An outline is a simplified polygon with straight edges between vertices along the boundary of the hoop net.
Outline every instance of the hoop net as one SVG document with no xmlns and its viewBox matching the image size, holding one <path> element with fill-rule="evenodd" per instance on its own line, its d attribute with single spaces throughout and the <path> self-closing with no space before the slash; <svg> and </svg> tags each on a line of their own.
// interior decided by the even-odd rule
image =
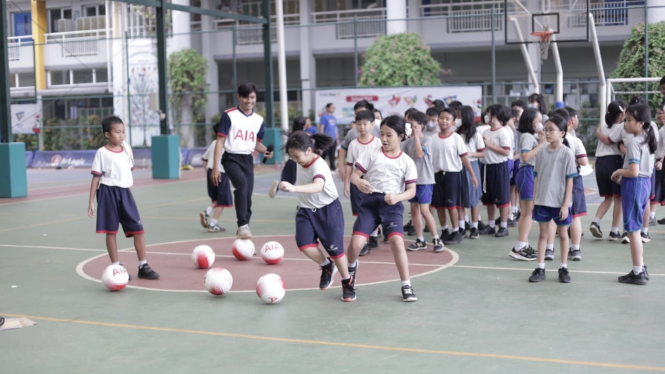
<svg viewBox="0 0 665 374">
<path fill-rule="evenodd" d="M 532 32 L 531 35 L 535 36 L 540 38 L 540 43 L 541 61 L 545 61 L 548 57 L 549 48 L 551 41 L 550 39 L 553 34 L 553 31 L 542 31 L 538 32 Z"/>
</svg>

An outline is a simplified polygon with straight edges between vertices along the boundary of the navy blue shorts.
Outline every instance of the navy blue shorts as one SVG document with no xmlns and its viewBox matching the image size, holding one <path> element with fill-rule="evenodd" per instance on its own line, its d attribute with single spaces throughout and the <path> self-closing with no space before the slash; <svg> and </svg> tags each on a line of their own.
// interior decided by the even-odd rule
<svg viewBox="0 0 665 374">
<path fill-rule="evenodd" d="M 472 208 L 478 206 L 480 199 L 482 191 L 482 186 L 480 176 L 480 172 L 479 161 L 470 161 L 471 166 L 474 171 L 477 180 L 479 184 L 478 187 L 474 187 L 472 183 L 471 176 L 465 168 L 461 171 L 462 175 L 461 182 L 462 182 L 461 191 L 461 199 L 462 207 L 467 208 Z"/>
<path fill-rule="evenodd" d="M 332 259 L 336 259 L 344 256 L 344 220 L 342 207 L 338 198 L 328 205 L 318 209 L 299 208 L 296 217 L 296 243 L 301 251 L 307 248 L 314 247 L 318 247 L 319 240 Z"/>
<path fill-rule="evenodd" d="M 534 167 L 530 165 L 525 165 L 518 169 L 516 177 L 516 185 L 519 191 L 520 196 L 520 200 L 530 201 L 533 200 L 534 188 L 534 183 L 535 179 L 534 174 Z"/>
<path fill-rule="evenodd" d="M 410 203 L 427 204 L 431 204 L 432 200 L 433 192 L 435 184 L 428 184 L 426 185 L 416 185 L 416 192 L 415 197 L 409 200 Z"/>
<path fill-rule="evenodd" d="M 487 164 L 485 167 L 485 180 L 483 186 L 483 192 L 482 201 L 484 205 L 496 205 L 499 209 L 510 205 L 510 174 L 508 161 L 497 164 Z"/>
<path fill-rule="evenodd" d="M 281 177 L 280 180 L 283 181 L 289 182 L 290 184 L 294 184 L 296 183 L 297 173 L 297 163 L 289 158 L 285 163 L 281 173 Z"/>
<path fill-rule="evenodd" d="M 623 160 L 622 156 L 616 155 L 611 156 L 601 156 L 596 159 L 596 168 L 595 172 L 599 195 L 602 197 L 621 196 L 621 188 L 619 184 L 611 180 L 611 175 L 617 170 L 623 168 Z"/>
<path fill-rule="evenodd" d="M 533 221 L 540 223 L 547 223 L 553 220 L 557 226 L 567 226 L 571 225 L 572 221 L 572 209 L 568 207 L 568 215 L 566 219 L 564 220 L 559 219 L 561 208 L 549 207 L 539 205 L 535 205 L 533 210 L 532 217 Z"/>
<path fill-rule="evenodd" d="M 435 174 L 435 187 L 432 202 L 432 206 L 438 210 L 441 209 L 453 210 L 461 207 L 461 199 L 462 177 L 461 172 L 439 172 Z"/>
<path fill-rule="evenodd" d="M 359 208 L 363 198 L 365 195 L 355 184 L 351 183 L 350 184 L 350 197 L 352 212 L 353 216 L 358 216 Z"/>
<path fill-rule="evenodd" d="M 96 194 L 98 204 L 96 229 L 96 233 L 116 234 L 120 224 L 121 224 L 126 237 L 133 237 L 134 235 L 143 234 L 144 230 L 136 204 L 130 189 L 112 186 L 108 186 L 101 184 Z"/>
<path fill-rule="evenodd" d="M 573 178 L 572 203 L 571 209 L 573 218 L 575 218 L 588 215 L 587 214 L 586 202 L 583 181 L 582 176 L 578 176 Z"/>
<path fill-rule="evenodd" d="M 654 172 L 655 176 L 653 185 L 655 186 L 652 188 L 654 191 L 654 198 L 650 199 L 652 203 L 660 203 L 662 204 L 665 199 L 663 198 L 665 197 L 663 193 L 662 192 L 662 185 L 663 171 L 661 170 L 656 170 L 654 167 Z"/>
<path fill-rule="evenodd" d="M 651 175 L 651 189 L 650 200 L 654 200 L 656 195 L 656 169 L 654 164 L 654 168 Z"/>
<path fill-rule="evenodd" d="M 353 227 L 353 235 L 360 235 L 368 238 L 380 223 L 382 226 L 384 235 L 388 237 L 395 235 L 403 236 L 403 213 L 404 209 L 401 201 L 391 206 L 384 201 L 385 194 L 379 193 L 372 193 L 364 196 L 360 205 L 359 213 Z"/>
<path fill-rule="evenodd" d="M 643 225 L 643 218 L 651 189 L 651 177 L 643 177 L 629 178 L 623 177 L 621 181 L 622 208 L 624 228 L 625 232 L 635 232 L 641 230 Z"/>
<path fill-rule="evenodd" d="M 509 163 L 513 162 L 512 163 L 511 175 L 510 182 L 510 186 L 512 186 L 516 185 L 516 175 L 519 169 L 520 161 L 519 159 L 515 160 L 509 160 Z"/>
<path fill-rule="evenodd" d="M 228 178 L 225 173 L 221 173 L 221 181 L 216 187 L 212 182 L 211 174 L 213 169 L 207 169 L 207 184 L 208 194 L 212 201 L 212 203 L 216 203 L 216 207 L 233 207 L 233 202 L 230 187 L 230 183 Z"/>
</svg>

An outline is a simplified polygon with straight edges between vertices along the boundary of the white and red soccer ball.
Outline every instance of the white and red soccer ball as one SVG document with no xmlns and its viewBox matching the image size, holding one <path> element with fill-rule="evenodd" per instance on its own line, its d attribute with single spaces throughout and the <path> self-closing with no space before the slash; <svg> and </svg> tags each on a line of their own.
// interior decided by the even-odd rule
<svg viewBox="0 0 665 374">
<path fill-rule="evenodd" d="M 223 295 L 227 293 L 231 290 L 233 282 L 233 278 L 231 274 L 227 269 L 220 267 L 216 267 L 211 269 L 206 273 L 205 280 L 205 287 L 211 294 L 216 295 Z"/>
<path fill-rule="evenodd" d="M 109 265 L 104 271 L 102 275 L 102 282 L 106 288 L 112 291 L 119 291 L 125 288 L 129 280 L 129 275 L 126 269 L 121 265 Z"/>
<path fill-rule="evenodd" d="M 266 303 L 272 304 L 280 302 L 283 298 L 285 294 L 286 288 L 285 284 L 283 280 L 279 275 L 272 273 L 262 276 L 258 281 L 256 287 L 256 292 L 259 298 L 263 300 Z"/>
<path fill-rule="evenodd" d="M 284 256 L 284 249 L 281 244 L 275 241 L 269 241 L 262 246 L 260 250 L 260 255 L 264 261 L 268 264 L 272 265 L 277 264 L 281 261 Z"/>
<path fill-rule="evenodd" d="M 232 253 L 237 259 L 242 261 L 251 259 L 255 252 L 255 248 L 253 242 L 248 239 L 238 239 L 233 242 Z"/>
<path fill-rule="evenodd" d="M 211 247 L 207 245 L 200 245 L 195 247 L 192 253 L 192 262 L 194 266 L 200 269 L 206 269 L 210 268 L 213 264 L 215 260 L 215 254 Z"/>
</svg>

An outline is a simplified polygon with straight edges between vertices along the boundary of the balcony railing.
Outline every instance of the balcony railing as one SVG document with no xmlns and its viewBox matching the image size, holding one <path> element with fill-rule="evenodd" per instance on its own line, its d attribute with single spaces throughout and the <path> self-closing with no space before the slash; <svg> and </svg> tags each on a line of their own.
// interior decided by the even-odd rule
<svg viewBox="0 0 665 374">
<path fill-rule="evenodd" d="M 262 26 L 253 24 L 244 24 L 236 21 L 225 19 L 216 19 L 214 25 L 216 29 L 231 29 L 235 24 L 236 32 L 236 45 L 246 45 L 263 44 L 263 31 Z M 298 25 L 300 24 L 300 14 L 284 14 L 284 22 L 285 26 Z M 277 43 L 276 26 L 271 26 L 271 39 L 273 43 Z M 274 15 L 271 19 L 272 24 L 276 25 L 276 18 Z"/>
<path fill-rule="evenodd" d="M 638 1 L 617 1 L 615 2 L 595 3 L 590 5 L 589 11 L 593 14 L 596 26 L 622 26 L 629 25 L 634 23 L 629 22 L 629 8 L 644 8 L 644 2 Z M 586 27 L 587 21 L 587 17 L 584 11 L 585 9 L 584 4 L 576 4 L 572 10 L 573 14 L 569 19 L 569 27 Z"/>
<path fill-rule="evenodd" d="M 21 52 L 22 46 L 31 45 L 33 44 L 31 37 L 23 36 L 19 36 L 15 37 L 8 37 L 8 61 L 19 61 L 21 57 Z"/>
<path fill-rule="evenodd" d="M 50 44 L 56 43 L 62 45 L 62 56 L 65 57 L 81 56 L 98 55 L 98 41 L 107 37 L 107 30 L 84 30 L 82 31 L 76 31 L 55 33 L 45 34 L 45 43 Z"/>
</svg>

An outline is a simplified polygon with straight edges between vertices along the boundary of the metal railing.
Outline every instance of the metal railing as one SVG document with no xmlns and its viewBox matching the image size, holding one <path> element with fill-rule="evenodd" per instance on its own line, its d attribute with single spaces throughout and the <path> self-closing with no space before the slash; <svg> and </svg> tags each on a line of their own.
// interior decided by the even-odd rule
<svg viewBox="0 0 665 374">
<path fill-rule="evenodd" d="M 492 25 L 492 9 L 480 9 L 476 10 L 451 11 L 447 23 L 447 29 L 448 33 L 459 33 L 474 32 L 491 31 Z M 495 10 L 494 13 L 494 31 L 503 31 L 504 17 L 503 13 Z"/>
<path fill-rule="evenodd" d="M 45 34 L 45 44 L 51 44 L 56 43 L 62 45 L 62 56 L 67 57 L 93 55 L 98 55 L 98 41 L 107 37 L 107 30 L 103 29 L 98 30 L 89 30 L 55 33 Z"/>
<path fill-rule="evenodd" d="M 236 45 L 248 45 L 263 44 L 263 32 L 262 26 L 253 24 L 246 24 L 231 20 L 225 19 L 218 19 L 214 21 L 214 29 L 231 29 L 235 24 L 236 32 Z M 284 26 L 299 25 L 300 23 L 300 14 L 284 14 Z M 276 26 L 272 26 L 271 29 L 271 39 L 273 43 L 277 43 L 276 30 Z M 274 15 L 271 20 L 272 24 L 276 24 L 276 18 Z"/>
<path fill-rule="evenodd" d="M 362 9 L 339 11 L 332 11 L 312 13 L 312 22 L 315 24 L 336 23 L 336 35 L 337 39 L 362 38 L 373 37 L 386 34 L 386 8 L 373 8 L 371 9 Z"/>
<path fill-rule="evenodd" d="M 8 61 L 19 61 L 21 57 L 21 47 L 27 45 L 32 45 L 33 43 L 31 37 L 21 36 L 15 37 L 8 37 Z"/>
<path fill-rule="evenodd" d="M 593 14 L 596 26 L 622 26 L 631 24 L 629 21 L 629 8 L 643 8 L 645 3 L 638 1 L 625 1 L 620 1 L 600 3 L 591 3 L 588 11 Z M 588 18 L 587 17 L 584 4 L 576 4 L 571 10 L 572 15 L 569 19 L 569 27 L 586 27 Z"/>
<path fill-rule="evenodd" d="M 503 9 L 503 1 L 477 1 L 472 2 L 468 2 L 440 4 L 436 4 L 420 5 L 420 17 L 443 16 L 455 15 L 454 12 L 465 11 L 470 11 L 489 10 L 494 7 L 496 13 L 502 13 Z"/>
</svg>

